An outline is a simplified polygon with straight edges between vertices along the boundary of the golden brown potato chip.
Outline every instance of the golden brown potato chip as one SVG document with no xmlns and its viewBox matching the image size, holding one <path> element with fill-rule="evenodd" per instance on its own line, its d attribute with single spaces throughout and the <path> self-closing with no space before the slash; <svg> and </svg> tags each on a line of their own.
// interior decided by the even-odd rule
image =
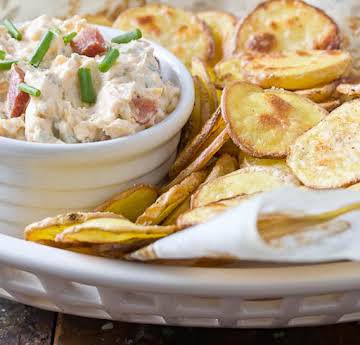
<svg viewBox="0 0 360 345">
<path fill-rule="evenodd" d="M 232 140 L 239 146 L 241 150 L 252 156 L 260 158 L 282 158 L 287 156 L 289 146 L 302 134 L 314 126 L 326 116 L 327 112 L 318 105 L 307 99 L 287 91 L 274 89 L 264 90 L 254 85 L 242 82 L 236 82 L 227 86 L 224 91 L 222 99 L 222 112 L 229 129 Z"/>
<path fill-rule="evenodd" d="M 358 82 L 356 83 L 342 83 L 337 86 L 336 91 L 342 95 L 353 97 L 360 97 L 360 83 Z"/>
<path fill-rule="evenodd" d="M 298 138 L 292 147 L 287 162 L 293 172 L 306 187 L 321 189 L 346 187 L 360 181 L 360 151 L 358 148 L 360 144 L 360 100 L 356 100 L 344 104 L 335 110 L 316 126 Z"/>
<path fill-rule="evenodd" d="M 254 194 L 255 193 L 268 191 L 287 185 L 298 185 L 298 182 L 295 177 L 285 171 L 284 170 L 270 167 L 248 167 L 236 171 L 227 175 L 220 177 L 209 183 L 202 185 L 192 197 L 191 207 L 194 208 L 200 207 L 221 200 L 231 198 L 238 196 Z"/>
<path fill-rule="evenodd" d="M 327 111 L 330 112 L 334 110 L 339 107 L 342 103 L 341 100 L 337 99 L 333 100 L 331 100 L 326 102 L 320 103 L 318 104 Z"/>
<path fill-rule="evenodd" d="M 182 181 L 193 173 L 200 170 L 204 168 L 229 138 L 229 135 L 227 129 L 224 129 L 213 141 L 209 146 L 204 149 L 200 154 L 189 166 L 179 173 L 179 175 L 167 185 L 160 190 L 167 191 L 171 188 L 182 182 Z"/>
<path fill-rule="evenodd" d="M 347 188 L 350 190 L 356 191 L 360 191 L 360 183 L 357 183 L 353 185 Z"/>
<path fill-rule="evenodd" d="M 224 57 L 231 56 L 233 49 L 233 39 L 235 32 L 236 26 L 238 19 L 233 15 L 229 13 L 222 11 L 215 10 L 213 11 L 209 10 L 197 14 L 210 28 L 212 32 L 214 38 L 215 46 L 215 53 L 214 57 L 211 62 L 213 65 L 219 61 Z"/>
<path fill-rule="evenodd" d="M 37 222 L 31 224 L 26 227 L 24 233 L 25 240 L 34 242 L 50 244 L 54 242 L 57 235 L 67 228 L 71 226 L 85 222 L 92 219 L 103 218 L 122 218 L 124 217 L 108 212 L 95 212 L 87 213 L 79 212 L 77 213 L 69 213 L 65 215 L 61 215 L 54 217 L 49 217 Z"/>
<path fill-rule="evenodd" d="M 262 3 L 251 12 L 239 26 L 236 33 L 236 51 L 239 52 L 247 51 L 259 53 L 268 53 L 276 51 L 280 51 L 320 49 L 326 50 L 331 49 L 339 49 L 341 45 L 341 37 L 339 29 L 335 22 L 321 10 L 303 2 L 298 0 L 271 0 Z"/>
<path fill-rule="evenodd" d="M 206 179 L 204 183 L 205 184 L 212 181 L 217 178 L 228 174 L 238 169 L 238 164 L 237 159 L 230 155 L 225 153 L 220 156 Z"/>
<path fill-rule="evenodd" d="M 348 73 L 351 63 L 351 57 L 348 52 L 337 50 L 309 50 L 305 51 L 279 52 L 268 54 L 261 54 L 255 55 L 245 54 L 231 58 L 218 64 L 215 69 L 217 77 L 220 81 L 245 80 L 265 88 L 277 87 L 289 90 L 297 90 L 310 89 L 333 81 L 340 78 Z M 223 65 L 227 66 L 224 69 Z"/>
<path fill-rule="evenodd" d="M 223 147 L 219 150 L 218 155 L 227 154 L 232 155 L 230 156 L 238 157 L 240 150 L 237 145 L 235 145 L 233 141 L 230 139 L 222 146 Z"/>
<path fill-rule="evenodd" d="M 235 55 L 237 56 L 227 58 L 222 60 L 217 64 L 215 65 L 214 70 L 216 78 L 215 84 L 218 88 L 222 89 L 229 83 L 236 81 L 246 81 L 245 77 L 243 73 L 243 66 L 246 60 L 242 55 Z"/>
<path fill-rule="evenodd" d="M 131 8 L 121 13 L 115 22 L 113 27 L 126 31 L 130 31 L 138 27 L 142 32 L 145 38 L 151 39 L 172 51 L 181 60 L 189 67 L 191 66 L 191 61 L 194 56 L 202 59 L 208 61 L 214 56 L 214 41 L 210 30 L 204 22 L 191 13 L 180 9 L 161 4 L 150 4 L 141 7 Z"/>
<path fill-rule="evenodd" d="M 335 92 L 339 82 L 338 81 L 334 81 L 334 82 L 325 85 L 310 89 L 296 91 L 297 94 L 305 97 L 317 103 L 322 103 L 330 100 L 331 99 Z"/>
<path fill-rule="evenodd" d="M 113 251 L 117 253 L 113 256 L 119 257 L 122 255 L 138 249 L 166 236 L 170 235 L 179 229 L 175 226 L 147 226 L 135 224 L 124 218 L 100 218 L 89 220 L 80 224 L 69 227 L 56 236 L 56 241 L 61 243 L 77 245 L 113 245 L 109 248 L 94 247 L 99 253 Z"/>
<path fill-rule="evenodd" d="M 155 202 L 158 196 L 158 191 L 154 187 L 147 185 L 138 185 L 122 192 L 111 199 L 102 204 L 95 209 L 96 212 L 110 212 L 121 215 L 133 222 L 151 205 Z"/>
<path fill-rule="evenodd" d="M 207 177 L 207 171 L 198 171 L 200 172 L 195 172 L 188 176 L 178 184 L 171 187 L 167 192 L 163 194 L 157 199 L 155 203 L 145 210 L 143 214 L 137 219 L 137 224 L 150 225 L 154 225 L 159 224 L 163 221 L 186 199 L 196 190 Z"/>
<path fill-rule="evenodd" d="M 172 225 L 176 225 L 178 217 L 189 210 L 190 208 L 190 204 L 191 198 L 190 196 L 182 202 L 165 220 L 165 221 L 161 224 L 165 226 Z"/>
<path fill-rule="evenodd" d="M 171 168 L 170 167 L 169 176 L 172 178 L 176 176 L 193 161 L 201 150 L 209 145 L 218 134 L 220 130 L 221 131 L 225 128 L 225 124 L 222 118 L 220 109 L 218 109 L 210 118 L 204 125 L 201 130 L 195 138 L 187 144 L 185 148 L 180 152 Z"/>
</svg>

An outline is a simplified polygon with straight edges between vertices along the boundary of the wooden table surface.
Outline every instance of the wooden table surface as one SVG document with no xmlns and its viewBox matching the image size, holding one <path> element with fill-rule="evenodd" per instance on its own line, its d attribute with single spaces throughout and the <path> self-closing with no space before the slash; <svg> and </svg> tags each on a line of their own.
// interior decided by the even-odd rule
<svg viewBox="0 0 360 345">
<path fill-rule="evenodd" d="M 0 299 L 0 345 L 132 345 L 251 345 L 360 345 L 360 323 L 355 323 L 313 328 L 301 328 L 285 330 L 245 330 L 223 329 L 203 329 L 142 325 L 96 320 L 83 318 L 43 311 Z"/>
</svg>

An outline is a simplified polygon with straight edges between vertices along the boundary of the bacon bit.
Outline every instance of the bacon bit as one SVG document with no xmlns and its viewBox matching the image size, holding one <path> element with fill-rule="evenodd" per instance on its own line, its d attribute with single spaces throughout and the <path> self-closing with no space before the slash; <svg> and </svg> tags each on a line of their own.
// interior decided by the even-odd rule
<svg viewBox="0 0 360 345">
<path fill-rule="evenodd" d="M 94 57 L 103 53 L 106 51 L 106 44 L 105 40 L 99 30 L 95 28 L 91 27 L 87 27 L 80 32 L 71 42 L 71 47 L 76 53 L 90 57 Z"/>
<path fill-rule="evenodd" d="M 136 121 L 140 124 L 145 124 L 149 122 L 151 118 L 156 112 L 157 108 L 156 103 L 152 100 L 144 98 L 134 98 L 132 102 L 134 106 L 136 109 L 135 116 L 134 116 Z"/>
<path fill-rule="evenodd" d="M 30 98 L 29 94 L 19 90 L 18 85 L 23 82 L 25 77 L 25 73 L 19 66 L 13 65 L 10 75 L 9 86 L 7 98 L 8 112 L 8 118 L 12 118 L 21 116 L 25 111 Z"/>
</svg>

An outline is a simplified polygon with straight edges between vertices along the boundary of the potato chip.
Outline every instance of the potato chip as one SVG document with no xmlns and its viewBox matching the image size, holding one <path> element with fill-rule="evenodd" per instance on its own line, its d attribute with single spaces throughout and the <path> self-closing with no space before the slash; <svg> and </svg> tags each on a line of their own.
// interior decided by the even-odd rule
<svg viewBox="0 0 360 345">
<path fill-rule="evenodd" d="M 330 112 L 334 110 L 339 107 L 342 103 L 341 100 L 337 99 L 333 100 L 331 100 L 323 103 L 319 103 L 319 105 L 327 111 Z"/>
<path fill-rule="evenodd" d="M 160 196 L 153 205 L 146 209 L 142 215 L 141 214 L 137 220 L 137 224 L 150 225 L 154 225 L 159 224 L 163 221 L 186 199 L 198 188 L 208 175 L 206 171 L 198 171 L 200 172 L 195 172 L 188 176 L 178 184 L 173 186 L 165 193 Z"/>
<path fill-rule="evenodd" d="M 354 83 L 342 83 L 337 86 L 336 91 L 342 95 L 353 97 L 360 97 L 360 83 L 358 82 Z"/>
<path fill-rule="evenodd" d="M 225 124 L 222 118 L 220 109 L 218 109 L 210 118 L 204 125 L 201 130 L 195 138 L 187 144 L 185 148 L 180 152 L 171 168 L 170 167 L 169 176 L 172 178 L 176 176 L 193 161 L 201 150 L 209 145 L 218 134 L 221 131 L 225 128 Z"/>
<path fill-rule="evenodd" d="M 238 168 L 238 164 L 237 159 L 228 154 L 222 154 L 216 162 L 214 166 L 206 179 L 204 183 L 205 184 L 212 181 L 221 176 L 227 175 L 228 174 L 234 171 Z"/>
<path fill-rule="evenodd" d="M 247 60 L 243 60 L 243 55 L 239 55 L 222 60 L 217 64 L 215 65 L 214 70 L 216 78 L 215 84 L 218 88 L 222 89 L 229 83 L 236 81 L 246 81 L 245 77 L 243 73 L 243 66 L 246 61 Z"/>
<path fill-rule="evenodd" d="M 209 146 L 204 149 L 200 154 L 189 166 L 179 173 L 179 175 L 167 185 L 162 188 L 161 191 L 167 191 L 171 188 L 182 182 L 182 181 L 193 173 L 200 170 L 204 168 L 229 138 L 229 135 L 227 129 L 224 129 L 213 141 Z"/>
<path fill-rule="evenodd" d="M 190 208 L 191 197 L 190 196 L 182 202 L 165 220 L 165 221 L 161 224 L 165 226 L 172 225 L 176 225 L 178 217 L 189 210 Z"/>
<path fill-rule="evenodd" d="M 87 15 L 84 16 L 84 17 L 89 23 L 97 25 L 107 26 L 111 27 L 113 24 L 113 22 L 106 16 L 102 14 L 97 14 L 93 15 L 89 14 Z"/>
<path fill-rule="evenodd" d="M 341 45 L 341 37 L 339 29 L 335 22 L 321 10 L 303 2 L 298 0 L 271 0 L 263 3 L 256 7 L 254 11 L 249 14 L 239 26 L 236 33 L 236 52 L 240 52 L 247 51 L 259 53 L 269 53 L 275 51 L 280 51 L 320 49 L 339 49 Z"/>
<path fill-rule="evenodd" d="M 313 88 L 321 85 L 326 84 L 338 79 L 347 73 L 351 65 L 351 56 L 348 52 L 336 50 L 329 51 L 315 50 L 310 50 L 306 51 L 280 52 L 269 54 L 262 54 L 254 56 L 247 55 L 240 58 L 243 62 L 240 61 L 241 69 L 241 74 L 245 80 L 258 85 L 264 88 L 276 87 L 291 90 L 300 90 Z"/>
<path fill-rule="evenodd" d="M 240 150 L 236 144 L 230 139 L 221 147 L 222 148 L 218 151 L 218 155 L 227 154 L 232 155 L 230 156 L 238 157 Z"/>
<path fill-rule="evenodd" d="M 310 89 L 296 91 L 297 95 L 303 96 L 317 103 L 320 103 L 328 101 L 333 96 L 335 92 L 339 82 L 338 81 L 334 81 L 334 82 L 325 85 Z"/>
<path fill-rule="evenodd" d="M 145 37 L 157 42 L 171 51 L 190 68 L 192 58 L 195 57 L 208 61 L 213 57 L 215 48 L 211 31 L 204 22 L 191 13 L 180 9 L 161 4 L 150 4 L 142 7 L 131 8 L 121 13 L 115 22 L 113 27 L 126 31 L 130 31 L 135 28 L 139 28 Z"/>
<path fill-rule="evenodd" d="M 135 224 L 124 218 L 100 218 L 98 219 L 92 219 L 80 224 L 69 227 L 56 236 L 56 241 L 61 243 L 78 245 L 81 244 L 113 245 L 115 248 L 109 248 L 105 251 L 111 251 L 111 249 L 117 252 L 116 256 L 120 256 L 147 245 L 159 239 L 178 231 L 177 226 L 147 226 Z M 99 252 L 104 251 L 98 247 Z"/>
<path fill-rule="evenodd" d="M 289 146 L 302 134 L 314 126 L 328 114 L 323 108 L 307 99 L 288 91 L 272 89 L 263 91 L 261 88 L 251 84 L 240 82 L 235 82 L 227 87 L 224 91 L 222 99 L 222 112 L 225 120 L 228 125 L 230 134 L 233 141 L 239 146 L 241 150 L 252 156 L 260 158 L 282 158 L 287 156 Z"/>
<path fill-rule="evenodd" d="M 121 215 L 133 222 L 151 205 L 155 202 L 158 196 L 158 191 L 154 187 L 147 185 L 138 185 L 122 192 L 111 199 L 102 204 L 95 209 L 96 212 L 110 212 Z"/>
<path fill-rule="evenodd" d="M 236 171 L 227 175 L 220 177 L 209 183 L 202 185 L 192 197 L 191 207 L 194 208 L 201 207 L 220 200 L 231 198 L 238 196 L 254 194 L 254 193 L 270 191 L 285 185 L 299 185 L 298 181 L 289 173 L 280 169 L 269 167 L 248 167 Z"/>
<path fill-rule="evenodd" d="M 350 190 L 356 191 L 360 191 L 360 183 L 355 183 L 357 184 L 352 185 L 349 187 L 347 188 Z"/>
<path fill-rule="evenodd" d="M 356 100 L 344 104 L 335 110 L 316 126 L 298 138 L 292 147 L 287 162 L 293 172 L 305 186 L 312 188 L 324 189 L 345 187 L 358 182 L 360 178 L 360 100 Z"/>
<path fill-rule="evenodd" d="M 107 218 L 113 217 L 114 218 L 124 218 L 118 215 L 107 212 L 95 212 L 87 213 L 79 212 L 77 213 L 69 213 L 65 215 L 61 215 L 54 217 L 45 218 L 45 219 L 31 224 L 26 227 L 24 233 L 25 240 L 34 242 L 50 244 L 52 243 L 55 245 L 54 241 L 57 235 L 70 226 L 76 225 L 92 219 L 102 218 L 106 217 Z"/>
<path fill-rule="evenodd" d="M 209 10 L 197 14 L 199 18 L 203 20 L 210 28 L 212 32 L 214 38 L 215 46 L 215 52 L 214 57 L 211 62 L 213 65 L 219 61 L 224 57 L 231 56 L 233 49 L 233 38 L 235 33 L 236 25 L 238 21 L 236 17 L 229 13 L 222 11 L 215 10 L 213 11 Z"/>
</svg>

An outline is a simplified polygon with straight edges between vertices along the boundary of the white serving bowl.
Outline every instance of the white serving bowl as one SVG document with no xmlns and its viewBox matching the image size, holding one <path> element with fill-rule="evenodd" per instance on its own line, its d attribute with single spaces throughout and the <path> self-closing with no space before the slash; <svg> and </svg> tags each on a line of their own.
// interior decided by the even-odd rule
<svg viewBox="0 0 360 345">
<path fill-rule="evenodd" d="M 159 61 L 163 78 L 172 81 L 182 89 L 178 106 L 164 121 L 148 129 L 130 136 L 102 142 L 79 144 L 49 144 L 31 143 L 0 137 L 0 233 L 21 237 L 24 226 L 47 216 L 57 215 L 64 212 L 90 209 L 122 190 L 137 183 L 158 184 L 165 176 L 174 158 L 182 129 L 192 111 L 194 99 L 194 89 L 191 76 L 182 63 L 170 52 L 152 42 L 155 54 Z M 109 39 L 119 34 L 118 30 L 100 27 L 103 34 Z"/>
</svg>

